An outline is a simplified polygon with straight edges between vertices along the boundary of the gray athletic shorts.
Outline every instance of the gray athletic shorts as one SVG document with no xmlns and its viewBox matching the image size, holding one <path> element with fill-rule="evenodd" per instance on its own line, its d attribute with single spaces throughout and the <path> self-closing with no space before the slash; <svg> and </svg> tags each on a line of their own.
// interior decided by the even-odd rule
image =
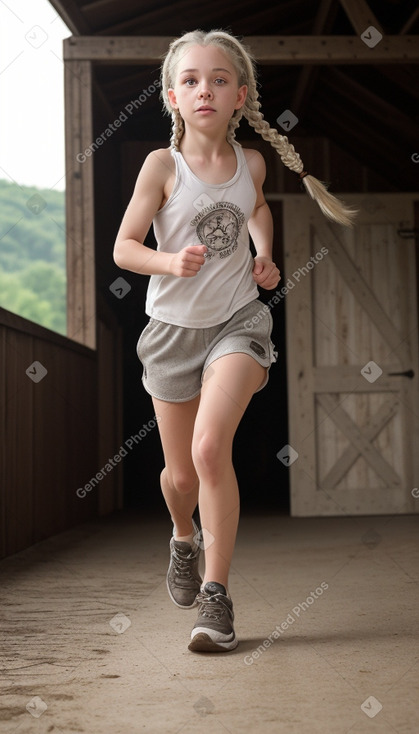
<svg viewBox="0 0 419 734">
<path fill-rule="evenodd" d="M 160 400 L 171 402 L 185 402 L 194 398 L 200 393 L 204 373 L 211 363 L 225 355 L 238 352 L 248 354 L 268 370 L 271 364 L 276 361 L 276 354 L 271 340 L 272 320 L 270 309 L 257 299 L 238 310 L 227 322 L 207 328 L 187 328 L 170 324 L 151 318 L 140 336 L 137 346 L 137 354 L 143 366 L 142 382 L 147 392 Z M 266 378 L 258 391 L 266 385 L 268 378 L 267 370 Z"/>
</svg>

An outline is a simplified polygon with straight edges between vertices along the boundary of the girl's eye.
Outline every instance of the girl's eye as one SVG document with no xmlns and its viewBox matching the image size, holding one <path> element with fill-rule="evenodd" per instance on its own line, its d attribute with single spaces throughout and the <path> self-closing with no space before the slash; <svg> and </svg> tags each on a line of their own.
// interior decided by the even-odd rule
<svg viewBox="0 0 419 734">
<path fill-rule="evenodd" d="M 187 86 L 193 86 L 197 84 L 197 80 L 194 78 L 188 78 L 184 80 L 184 84 Z M 222 78 L 216 78 L 214 81 L 215 84 L 220 86 L 226 84 L 226 80 Z"/>
</svg>

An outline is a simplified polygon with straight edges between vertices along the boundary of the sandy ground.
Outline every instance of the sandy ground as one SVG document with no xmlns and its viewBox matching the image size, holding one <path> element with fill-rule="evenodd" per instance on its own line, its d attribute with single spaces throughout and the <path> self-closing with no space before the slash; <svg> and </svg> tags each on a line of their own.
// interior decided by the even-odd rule
<svg viewBox="0 0 419 734">
<path fill-rule="evenodd" d="M 0 731 L 15 734 L 88 732 L 94 734 L 196 734 L 241 734 L 248 732 L 299 734 L 416 734 L 419 730 L 419 690 L 418 611 L 419 543 L 417 516 L 347 518 L 300 519 L 278 516 L 241 518 L 230 583 L 240 644 L 234 652 L 223 654 L 194 654 L 186 649 L 197 610 L 179 610 L 167 597 L 166 578 L 170 525 L 167 520 L 124 514 L 81 526 L 32 547 L 0 563 L 2 633 L 0 679 L 2 691 Z"/>
</svg>

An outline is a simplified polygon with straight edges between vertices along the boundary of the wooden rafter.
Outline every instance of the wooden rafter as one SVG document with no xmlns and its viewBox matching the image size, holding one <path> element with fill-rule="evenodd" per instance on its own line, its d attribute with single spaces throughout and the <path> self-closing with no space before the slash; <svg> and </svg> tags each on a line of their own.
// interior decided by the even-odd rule
<svg viewBox="0 0 419 734">
<path fill-rule="evenodd" d="M 419 62 L 419 45 L 417 36 L 386 36 L 373 49 L 356 36 L 249 36 L 244 38 L 245 43 L 249 46 L 258 62 L 273 65 L 292 65 L 315 64 L 319 65 L 388 64 L 415 64 Z M 70 60 L 90 60 L 94 62 L 111 64 L 120 63 L 151 65 L 159 65 L 172 39 L 166 36 L 90 37 L 73 37 L 64 41 L 64 58 Z"/>
<path fill-rule="evenodd" d="M 292 99 L 291 106 L 292 111 L 298 116 L 304 113 L 305 108 L 306 108 L 317 78 L 319 69 L 313 65 L 305 65 L 300 72 L 296 88 Z M 314 37 L 330 30 L 336 15 L 337 9 L 337 5 L 336 0 L 322 0 L 313 25 L 312 34 Z"/>
<path fill-rule="evenodd" d="M 419 6 L 418 6 L 406 22 L 402 28 L 401 27 L 400 34 L 402 35 L 406 34 L 414 24 L 419 17 Z"/>
<path fill-rule="evenodd" d="M 360 36 L 369 26 L 373 26 L 383 34 L 383 30 L 378 20 L 367 4 L 366 0 L 339 0 L 356 33 Z"/>
</svg>

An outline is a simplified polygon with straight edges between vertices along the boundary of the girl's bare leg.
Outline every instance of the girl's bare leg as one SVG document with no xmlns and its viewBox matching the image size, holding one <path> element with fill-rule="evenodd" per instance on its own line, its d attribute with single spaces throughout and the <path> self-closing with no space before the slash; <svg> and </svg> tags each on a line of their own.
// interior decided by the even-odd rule
<svg viewBox="0 0 419 734">
<path fill-rule="evenodd" d="M 199 396 L 193 400 L 182 403 L 170 403 L 153 398 L 155 414 L 161 418 L 158 423 L 165 461 L 165 467 L 161 474 L 161 486 L 163 495 L 175 526 L 177 536 L 187 536 L 193 533 L 192 516 L 198 502 L 199 480 L 193 464 L 191 453 L 192 438 L 196 416 L 199 404 Z"/>
<path fill-rule="evenodd" d="M 222 357 L 212 363 L 205 373 L 199 406 L 196 417 L 192 446 L 192 458 L 199 480 L 199 507 L 205 550 L 205 574 L 204 583 L 209 581 L 218 582 L 228 589 L 228 576 L 235 543 L 239 516 L 239 494 L 237 482 L 232 462 L 232 449 L 233 439 L 239 423 L 252 396 L 262 383 L 265 377 L 266 369 L 250 356 L 243 353 L 234 353 Z"/>
</svg>

